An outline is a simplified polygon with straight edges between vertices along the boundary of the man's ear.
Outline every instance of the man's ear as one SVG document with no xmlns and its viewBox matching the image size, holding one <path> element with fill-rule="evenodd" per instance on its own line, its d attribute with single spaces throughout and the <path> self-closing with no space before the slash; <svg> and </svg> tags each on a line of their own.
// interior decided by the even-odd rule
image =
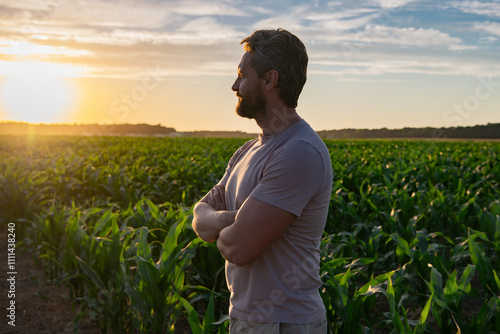
<svg viewBox="0 0 500 334">
<path fill-rule="evenodd" d="M 279 75 L 277 71 L 275 70 L 269 70 L 265 75 L 265 88 L 266 90 L 270 90 L 277 87 L 278 85 L 278 77 Z"/>
</svg>

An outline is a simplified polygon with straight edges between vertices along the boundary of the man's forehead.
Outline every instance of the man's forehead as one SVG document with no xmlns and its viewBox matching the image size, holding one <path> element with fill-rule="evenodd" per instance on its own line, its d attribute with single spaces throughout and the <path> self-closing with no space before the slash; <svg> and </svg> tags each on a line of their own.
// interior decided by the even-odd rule
<svg viewBox="0 0 500 334">
<path fill-rule="evenodd" d="M 248 69 L 246 68 L 250 67 L 250 62 L 252 54 L 251 53 L 247 51 L 242 57 L 242 58 L 238 66 L 238 69 L 241 70 Z"/>
</svg>

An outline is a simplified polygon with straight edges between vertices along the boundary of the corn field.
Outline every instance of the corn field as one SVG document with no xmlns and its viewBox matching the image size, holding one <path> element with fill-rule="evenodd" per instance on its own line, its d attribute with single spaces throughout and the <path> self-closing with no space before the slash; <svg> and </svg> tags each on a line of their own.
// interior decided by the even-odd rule
<svg viewBox="0 0 500 334">
<path fill-rule="evenodd" d="M 17 243 L 31 252 L 50 279 L 67 283 L 76 312 L 74 323 L 75 332 L 80 319 L 87 317 L 97 320 L 103 333 L 173 333 L 181 320 L 188 324 L 192 333 L 228 333 L 228 293 L 225 283 L 224 262 L 215 245 L 202 242 L 191 229 L 192 207 L 221 177 L 232 154 L 246 140 L 209 138 L 48 137 L 0 136 L 0 229 L 6 231 L 8 223 L 15 223 Z M 331 333 L 500 333 L 500 142 L 470 142 L 379 140 L 325 141 L 330 151 L 334 175 L 329 214 L 321 245 L 321 290 Z"/>
</svg>

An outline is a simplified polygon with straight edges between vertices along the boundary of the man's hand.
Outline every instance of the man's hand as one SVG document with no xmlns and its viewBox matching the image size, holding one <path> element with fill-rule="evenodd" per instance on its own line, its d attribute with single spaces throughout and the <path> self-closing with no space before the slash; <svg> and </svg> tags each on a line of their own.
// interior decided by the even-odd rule
<svg viewBox="0 0 500 334">
<path fill-rule="evenodd" d="M 199 238 L 207 242 L 214 242 L 219 236 L 220 231 L 226 227 L 234 223 L 237 211 L 227 211 L 225 199 L 225 188 L 221 185 L 216 185 L 195 205 L 193 212 L 194 216 L 192 226 Z"/>
<path fill-rule="evenodd" d="M 223 185 L 217 184 L 212 188 L 202 200 L 202 202 L 204 202 L 208 204 L 218 211 L 225 210 L 227 210 L 225 199 L 225 188 Z"/>
</svg>

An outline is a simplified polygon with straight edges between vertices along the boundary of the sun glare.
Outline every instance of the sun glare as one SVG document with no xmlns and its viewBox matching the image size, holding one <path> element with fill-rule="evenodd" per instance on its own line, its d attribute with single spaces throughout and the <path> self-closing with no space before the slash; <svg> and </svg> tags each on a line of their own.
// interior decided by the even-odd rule
<svg viewBox="0 0 500 334">
<path fill-rule="evenodd" d="M 0 83 L 0 102 L 3 113 L 3 118 L 7 120 L 28 122 L 33 123 L 54 123 L 67 121 L 74 108 L 76 107 L 76 90 L 71 81 L 67 76 L 67 69 L 63 66 L 58 64 L 44 63 L 35 63 L 21 62 L 16 64 L 17 70 L 12 69 L 10 74 L 3 77 Z"/>
</svg>

